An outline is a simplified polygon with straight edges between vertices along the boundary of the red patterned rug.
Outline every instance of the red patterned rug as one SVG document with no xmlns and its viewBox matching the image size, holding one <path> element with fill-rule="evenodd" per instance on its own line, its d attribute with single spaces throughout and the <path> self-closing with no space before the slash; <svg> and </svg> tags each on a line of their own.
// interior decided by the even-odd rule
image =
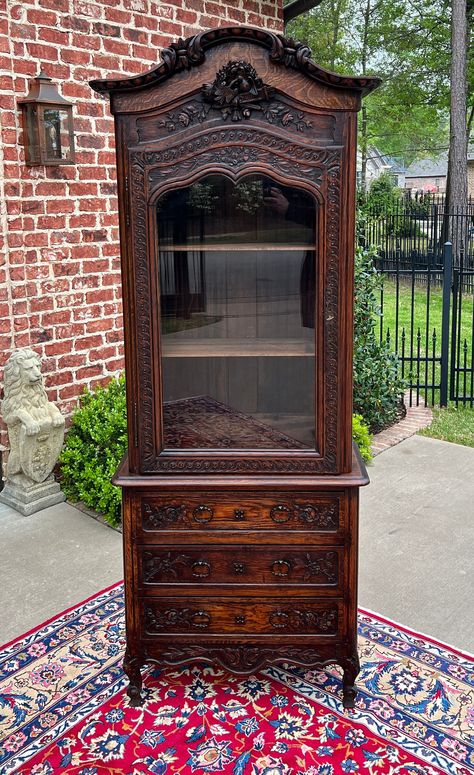
<svg viewBox="0 0 474 775">
<path fill-rule="evenodd" d="M 271 668 L 247 678 L 233 676 L 219 668 L 193 663 L 180 668 L 148 669 L 145 679 L 146 704 L 141 708 L 130 708 L 124 691 L 126 682 L 120 665 L 124 646 L 122 584 L 113 586 L 4 647 L 0 653 L 0 772 L 33 775 L 64 773 L 72 775 L 159 775 L 222 773 L 233 775 L 340 775 L 347 772 L 363 775 L 468 775 L 474 771 L 474 658 L 366 611 L 360 611 L 359 646 L 362 668 L 358 681 L 359 691 L 355 712 L 344 712 L 341 703 L 341 676 L 337 666 L 320 672 L 290 666 Z"/>
</svg>

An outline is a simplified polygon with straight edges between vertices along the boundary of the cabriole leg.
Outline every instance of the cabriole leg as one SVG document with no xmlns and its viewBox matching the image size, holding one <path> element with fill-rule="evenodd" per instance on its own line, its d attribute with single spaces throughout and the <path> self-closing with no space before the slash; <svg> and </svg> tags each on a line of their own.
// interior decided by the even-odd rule
<svg viewBox="0 0 474 775">
<path fill-rule="evenodd" d="M 355 700 L 357 693 L 357 689 L 355 685 L 355 681 L 360 669 L 360 664 L 358 655 L 356 653 L 354 656 L 343 658 L 340 662 L 343 669 L 343 707 L 346 709 L 350 709 L 355 707 Z"/>
<path fill-rule="evenodd" d="M 130 706 L 135 707 L 143 705 L 143 699 L 141 695 L 142 682 L 141 669 L 141 662 L 138 657 L 132 656 L 127 646 L 123 663 L 123 667 L 124 671 L 128 677 L 130 682 L 127 690 L 127 694 L 130 699 Z"/>
</svg>

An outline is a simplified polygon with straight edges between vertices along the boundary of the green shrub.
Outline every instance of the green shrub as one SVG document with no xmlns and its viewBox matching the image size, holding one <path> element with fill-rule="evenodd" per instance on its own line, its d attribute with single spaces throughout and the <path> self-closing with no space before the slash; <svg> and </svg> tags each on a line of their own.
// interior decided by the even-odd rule
<svg viewBox="0 0 474 775">
<path fill-rule="evenodd" d="M 365 462 L 370 462 L 373 457 L 371 446 L 372 442 L 372 436 L 367 425 L 360 414 L 353 414 L 352 437 L 356 443 L 360 452 L 361 456 Z"/>
<path fill-rule="evenodd" d="M 399 375 L 398 359 L 386 341 L 380 342 L 377 332 L 377 317 L 380 313 L 379 304 L 379 291 L 381 278 L 373 264 L 373 252 L 358 246 L 356 250 L 355 271 L 354 349 L 354 380 L 353 401 L 354 411 L 362 416 L 373 433 L 395 421 L 400 405 L 404 384 Z"/>
<path fill-rule="evenodd" d="M 121 503 L 121 493 L 119 488 L 112 485 L 110 481 L 127 449 L 127 431 L 125 385 L 125 380 L 123 376 L 119 379 L 110 381 L 105 387 L 99 387 L 93 392 L 87 391 L 81 396 L 79 408 L 73 414 L 71 426 L 67 434 L 64 447 L 59 460 L 61 468 L 62 487 L 67 497 L 73 501 L 81 501 L 86 505 L 102 513 L 107 521 L 114 526 L 120 525 Z"/>
</svg>

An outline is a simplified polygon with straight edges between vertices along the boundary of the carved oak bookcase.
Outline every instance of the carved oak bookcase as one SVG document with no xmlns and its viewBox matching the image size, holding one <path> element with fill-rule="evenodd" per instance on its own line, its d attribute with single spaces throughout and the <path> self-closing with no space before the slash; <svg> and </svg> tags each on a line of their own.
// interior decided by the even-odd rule
<svg viewBox="0 0 474 775">
<path fill-rule="evenodd" d="M 114 481 L 123 488 L 127 647 L 124 665 L 132 704 L 141 704 L 141 666 L 150 661 L 177 664 L 194 659 L 216 662 L 238 674 L 250 674 L 269 662 L 287 661 L 311 667 L 336 662 L 343 668 L 344 706 L 353 707 L 358 666 L 356 633 L 358 489 L 369 480 L 351 440 L 353 261 L 356 136 L 356 116 L 363 95 L 379 85 L 377 79 L 340 77 L 316 66 L 306 46 L 267 31 L 236 27 L 211 30 L 164 49 L 161 64 L 146 74 L 125 79 L 91 82 L 96 92 L 109 93 L 116 127 L 125 330 L 129 451 Z"/>
</svg>

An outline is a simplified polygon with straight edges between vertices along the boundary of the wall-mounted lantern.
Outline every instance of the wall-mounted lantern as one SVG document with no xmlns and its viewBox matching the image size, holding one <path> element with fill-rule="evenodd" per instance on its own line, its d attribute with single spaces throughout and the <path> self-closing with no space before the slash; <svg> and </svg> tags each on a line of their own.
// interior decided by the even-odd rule
<svg viewBox="0 0 474 775">
<path fill-rule="evenodd" d="M 21 105 L 23 118 L 26 164 L 31 166 L 44 165 L 61 165 L 74 163 L 75 157 L 72 108 L 72 104 L 66 100 L 59 94 L 50 77 L 41 71 L 33 80 L 28 95 L 17 103 Z"/>
</svg>

